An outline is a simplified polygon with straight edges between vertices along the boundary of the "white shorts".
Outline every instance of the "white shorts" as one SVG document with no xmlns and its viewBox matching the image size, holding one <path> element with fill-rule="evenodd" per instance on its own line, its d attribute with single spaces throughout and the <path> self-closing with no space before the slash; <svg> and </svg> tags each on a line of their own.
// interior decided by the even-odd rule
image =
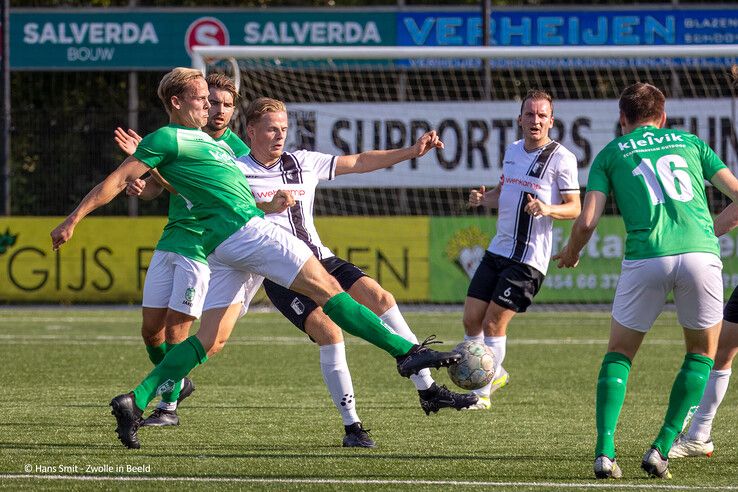
<svg viewBox="0 0 738 492">
<path fill-rule="evenodd" d="M 637 260 L 624 260 L 613 303 L 612 314 L 614 319 L 623 326 L 641 332 L 648 332 L 663 308 L 669 293 L 673 291 L 679 324 L 688 329 L 706 329 L 721 321 L 723 313 L 723 301 L 722 262 L 716 255 L 708 253 L 686 253 L 677 255 Z"/>
<path fill-rule="evenodd" d="M 211 272 L 211 276 L 207 295 L 204 304 L 203 311 L 229 306 L 231 304 L 242 303 L 242 309 L 239 316 L 244 316 L 253 298 L 262 284 L 264 277 L 260 275 L 252 273 L 245 274 L 241 271 L 235 270 L 210 256 L 209 261 Z M 242 282 L 240 288 L 234 292 L 233 288 L 238 282 Z"/>
<path fill-rule="evenodd" d="M 213 270 L 211 284 L 212 293 L 208 294 L 207 309 L 229 305 L 244 299 L 250 303 L 262 280 L 257 277 L 265 277 L 280 285 L 289 288 L 305 263 L 313 254 L 309 247 L 303 242 L 274 224 L 259 217 L 254 217 L 222 243 L 209 255 L 208 260 Z"/>
<path fill-rule="evenodd" d="M 172 252 L 155 250 L 150 262 L 146 275 L 143 292 L 142 306 L 149 308 L 168 308 L 197 318 L 201 315 L 210 277 L 210 270 L 208 265 L 193 260 Z"/>
</svg>

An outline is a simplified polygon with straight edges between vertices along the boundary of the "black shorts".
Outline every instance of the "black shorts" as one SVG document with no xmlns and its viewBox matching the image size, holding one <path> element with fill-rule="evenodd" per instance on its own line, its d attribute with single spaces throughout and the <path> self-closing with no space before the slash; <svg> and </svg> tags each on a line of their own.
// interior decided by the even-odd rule
<svg viewBox="0 0 738 492">
<path fill-rule="evenodd" d="M 723 317 L 724 320 L 733 323 L 738 323 L 738 287 L 736 287 L 732 293 L 729 299 L 724 308 L 724 312 Z"/>
<path fill-rule="evenodd" d="M 530 266 L 486 251 L 484 256 L 471 281 L 466 296 L 481 300 L 488 303 L 493 302 L 505 308 L 518 312 L 525 312 L 540 289 L 544 279 L 544 274 Z"/>
<path fill-rule="evenodd" d="M 305 332 L 305 322 L 307 318 L 318 306 L 313 300 L 308 297 L 281 286 L 265 278 L 263 284 L 266 294 L 274 306 L 291 322 L 301 330 Z M 356 281 L 367 275 L 360 269 L 351 263 L 335 256 L 326 259 L 320 260 L 325 269 L 336 279 L 343 289 L 347 291 Z"/>
</svg>

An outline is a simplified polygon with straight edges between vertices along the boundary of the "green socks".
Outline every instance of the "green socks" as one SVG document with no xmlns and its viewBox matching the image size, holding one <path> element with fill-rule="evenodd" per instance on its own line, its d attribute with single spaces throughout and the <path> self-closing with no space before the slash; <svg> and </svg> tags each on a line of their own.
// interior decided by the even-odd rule
<svg viewBox="0 0 738 492">
<path fill-rule="evenodd" d="M 682 366 L 673 384 L 668 407 L 662 428 L 652 445 L 666 458 L 676 436 L 681 431 L 689 413 L 697 407 L 704 391 L 714 361 L 708 357 L 687 352 Z M 615 459 L 614 433 L 625 396 L 628 376 L 631 366 L 630 359 L 619 353 L 611 352 L 606 354 L 603 360 L 597 383 L 596 417 L 597 437 L 595 456 L 603 455 Z"/>
<path fill-rule="evenodd" d="M 357 302 L 347 292 L 342 292 L 329 299 L 323 307 L 325 314 L 341 328 L 350 334 L 359 337 L 384 350 L 394 357 L 405 355 L 413 347 L 412 343 L 388 330 L 382 321 L 370 310 Z"/>
<path fill-rule="evenodd" d="M 682 366 L 674 382 L 670 395 L 668 407 L 664 421 L 660 431 L 652 446 L 657 449 L 662 456 L 666 457 L 676 436 L 682 429 L 690 410 L 696 409 L 701 399 L 711 370 L 714 364 L 713 360 L 705 356 L 687 352 Z"/>
<path fill-rule="evenodd" d="M 160 345 L 156 346 L 146 346 L 146 350 L 148 354 L 150 360 L 155 366 L 159 364 L 164 357 L 166 353 L 169 348 L 168 344 L 165 342 Z"/>
<path fill-rule="evenodd" d="M 180 391 L 182 387 L 182 382 L 181 380 L 176 383 L 171 391 L 162 393 L 162 401 L 168 403 L 172 403 L 176 402 L 179 397 Z M 167 351 L 170 351 L 179 344 L 168 344 Z"/>
<path fill-rule="evenodd" d="M 167 352 L 179 344 L 169 344 L 165 342 L 157 346 L 145 346 L 150 360 L 156 366 L 163 360 Z M 164 402 L 171 403 L 175 402 L 179 397 L 179 393 L 181 388 L 181 384 L 175 384 L 173 390 L 162 394 L 162 399 Z"/>
<path fill-rule="evenodd" d="M 596 418 L 597 440 L 595 450 L 595 457 L 602 455 L 615 459 L 614 435 L 620 412 L 624 402 L 628 378 L 631 367 L 631 362 L 625 355 L 615 352 L 609 352 L 604 356 L 597 383 L 596 402 Z"/>
<path fill-rule="evenodd" d="M 136 406 L 143 411 L 148 404 L 157 394 L 172 391 L 175 385 L 193 369 L 207 360 L 206 352 L 198 339 L 193 335 L 167 352 L 164 358 L 138 386 L 133 390 Z"/>
</svg>

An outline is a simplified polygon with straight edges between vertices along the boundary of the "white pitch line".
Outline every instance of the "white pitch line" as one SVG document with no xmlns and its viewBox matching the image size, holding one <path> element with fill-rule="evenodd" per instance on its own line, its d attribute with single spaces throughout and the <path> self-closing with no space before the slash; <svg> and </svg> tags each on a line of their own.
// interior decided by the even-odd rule
<svg viewBox="0 0 738 492">
<path fill-rule="evenodd" d="M 655 484 L 615 484 L 611 482 L 584 483 L 558 482 L 514 482 L 431 480 L 356 479 L 286 478 L 224 477 L 187 477 L 165 476 L 114 476 L 92 475 L 44 475 L 22 474 L 0 474 L 0 478 L 9 479 L 69 480 L 76 481 L 116 481 L 139 482 L 181 482 L 204 483 L 261 483 L 265 484 L 280 483 L 286 484 L 347 485 L 410 485 L 453 486 L 520 487 L 545 488 L 609 489 L 614 488 L 629 490 L 724 490 L 729 491 L 738 490 L 738 486 L 706 486 Z"/>
</svg>

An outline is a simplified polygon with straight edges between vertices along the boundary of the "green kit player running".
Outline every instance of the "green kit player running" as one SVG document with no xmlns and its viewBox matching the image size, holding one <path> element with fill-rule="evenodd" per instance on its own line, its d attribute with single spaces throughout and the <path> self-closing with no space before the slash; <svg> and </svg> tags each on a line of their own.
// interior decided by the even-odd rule
<svg viewBox="0 0 738 492">
<path fill-rule="evenodd" d="M 167 223 L 150 261 L 143 289 L 141 331 L 149 358 L 156 366 L 168 351 L 188 337 L 191 324 L 201 316 L 210 278 L 210 271 L 202 242 L 202 228 L 189 209 L 188 204 L 180 195 L 170 194 Z M 222 74 L 214 73 L 207 77 L 210 107 L 208 111 L 208 120 L 203 129 L 222 147 L 236 157 L 247 155 L 251 150 L 228 126 L 233 115 L 238 94 L 232 79 Z M 173 391 L 162 394 L 162 399 L 150 416 L 143 421 L 142 426 L 179 425 L 179 418 L 176 412 L 178 403 L 194 391 L 194 384 L 188 377 L 174 385 Z M 129 150 L 126 145 L 134 132 L 117 128 L 115 132 L 115 139 L 119 146 L 130 155 L 135 151 L 135 146 Z"/>
<path fill-rule="evenodd" d="M 719 246 L 706 198 L 704 180 L 708 180 L 735 202 L 738 198 L 738 181 L 711 149 L 697 137 L 684 131 L 663 128 L 666 120 L 664 94 L 651 84 L 637 83 L 624 89 L 619 102 L 622 136 L 609 143 L 596 157 L 591 169 L 582 213 L 575 223 L 568 243 L 554 259 L 559 259 L 558 267 L 574 267 L 578 262 L 580 252 L 591 236 L 603 211 L 608 194 L 612 192 L 622 215 L 627 233 L 625 256 L 613 303 L 610 338 L 597 381 L 596 406 L 597 441 L 595 451 L 594 473 L 597 478 L 620 478 L 623 474 L 616 461 L 614 435 L 625 395 L 631 364 L 646 334 L 661 311 L 669 293 L 673 292 L 679 322 L 683 327 L 687 354 L 673 384 L 663 425 L 640 465 L 650 476 L 669 479 L 668 453 L 687 416 L 698 405 L 714 360 L 722 319 L 723 289 Z"/>
<path fill-rule="evenodd" d="M 176 68 L 164 76 L 157 91 L 170 117 L 170 124 L 144 137 L 133 157 L 128 158 L 85 197 L 79 205 L 51 234 L 53 248 L 57 249 L 72 237 L 75 226 L 89 213 L 110 201 L 130 183 L 153 168 L 191 205 L 190 209 L 203 228 L 203 246 L 206 253 L 233 270 L 255 273 L 312 298 L 336 324 L 349 333 L 368 341 L 396 358 L 399 373 L 406 377 L 426 367 L 448 366 L 458 360 L 459 355 L 451 352 L 436 352 L 423 345 L 416 345 L 391 332 L 375 314 L 352 299 L 318 261 L 305 243 L 263 219 L 263 212 L 257 208 L 248 184 L 230 153 L 221 148 L 210 136 L 199 130 L 207 122 L 209 105 L 207 84 L 200 71 L 184 68 Z M 239 313 L 229 308 L 238 292 L 222 291 L 223 307 L 204 310 L 199 331 L 168 352 L 160 363 L 132 392 L 115 397 L 110 403 L 117 422 L 116 431 L 121 442 L 128 448 L 140 448 L 137 433 L 143 411 L 156 394 L 168 391 L 195 367 L 220 350 L 229 337 Z"/>
</svg>

